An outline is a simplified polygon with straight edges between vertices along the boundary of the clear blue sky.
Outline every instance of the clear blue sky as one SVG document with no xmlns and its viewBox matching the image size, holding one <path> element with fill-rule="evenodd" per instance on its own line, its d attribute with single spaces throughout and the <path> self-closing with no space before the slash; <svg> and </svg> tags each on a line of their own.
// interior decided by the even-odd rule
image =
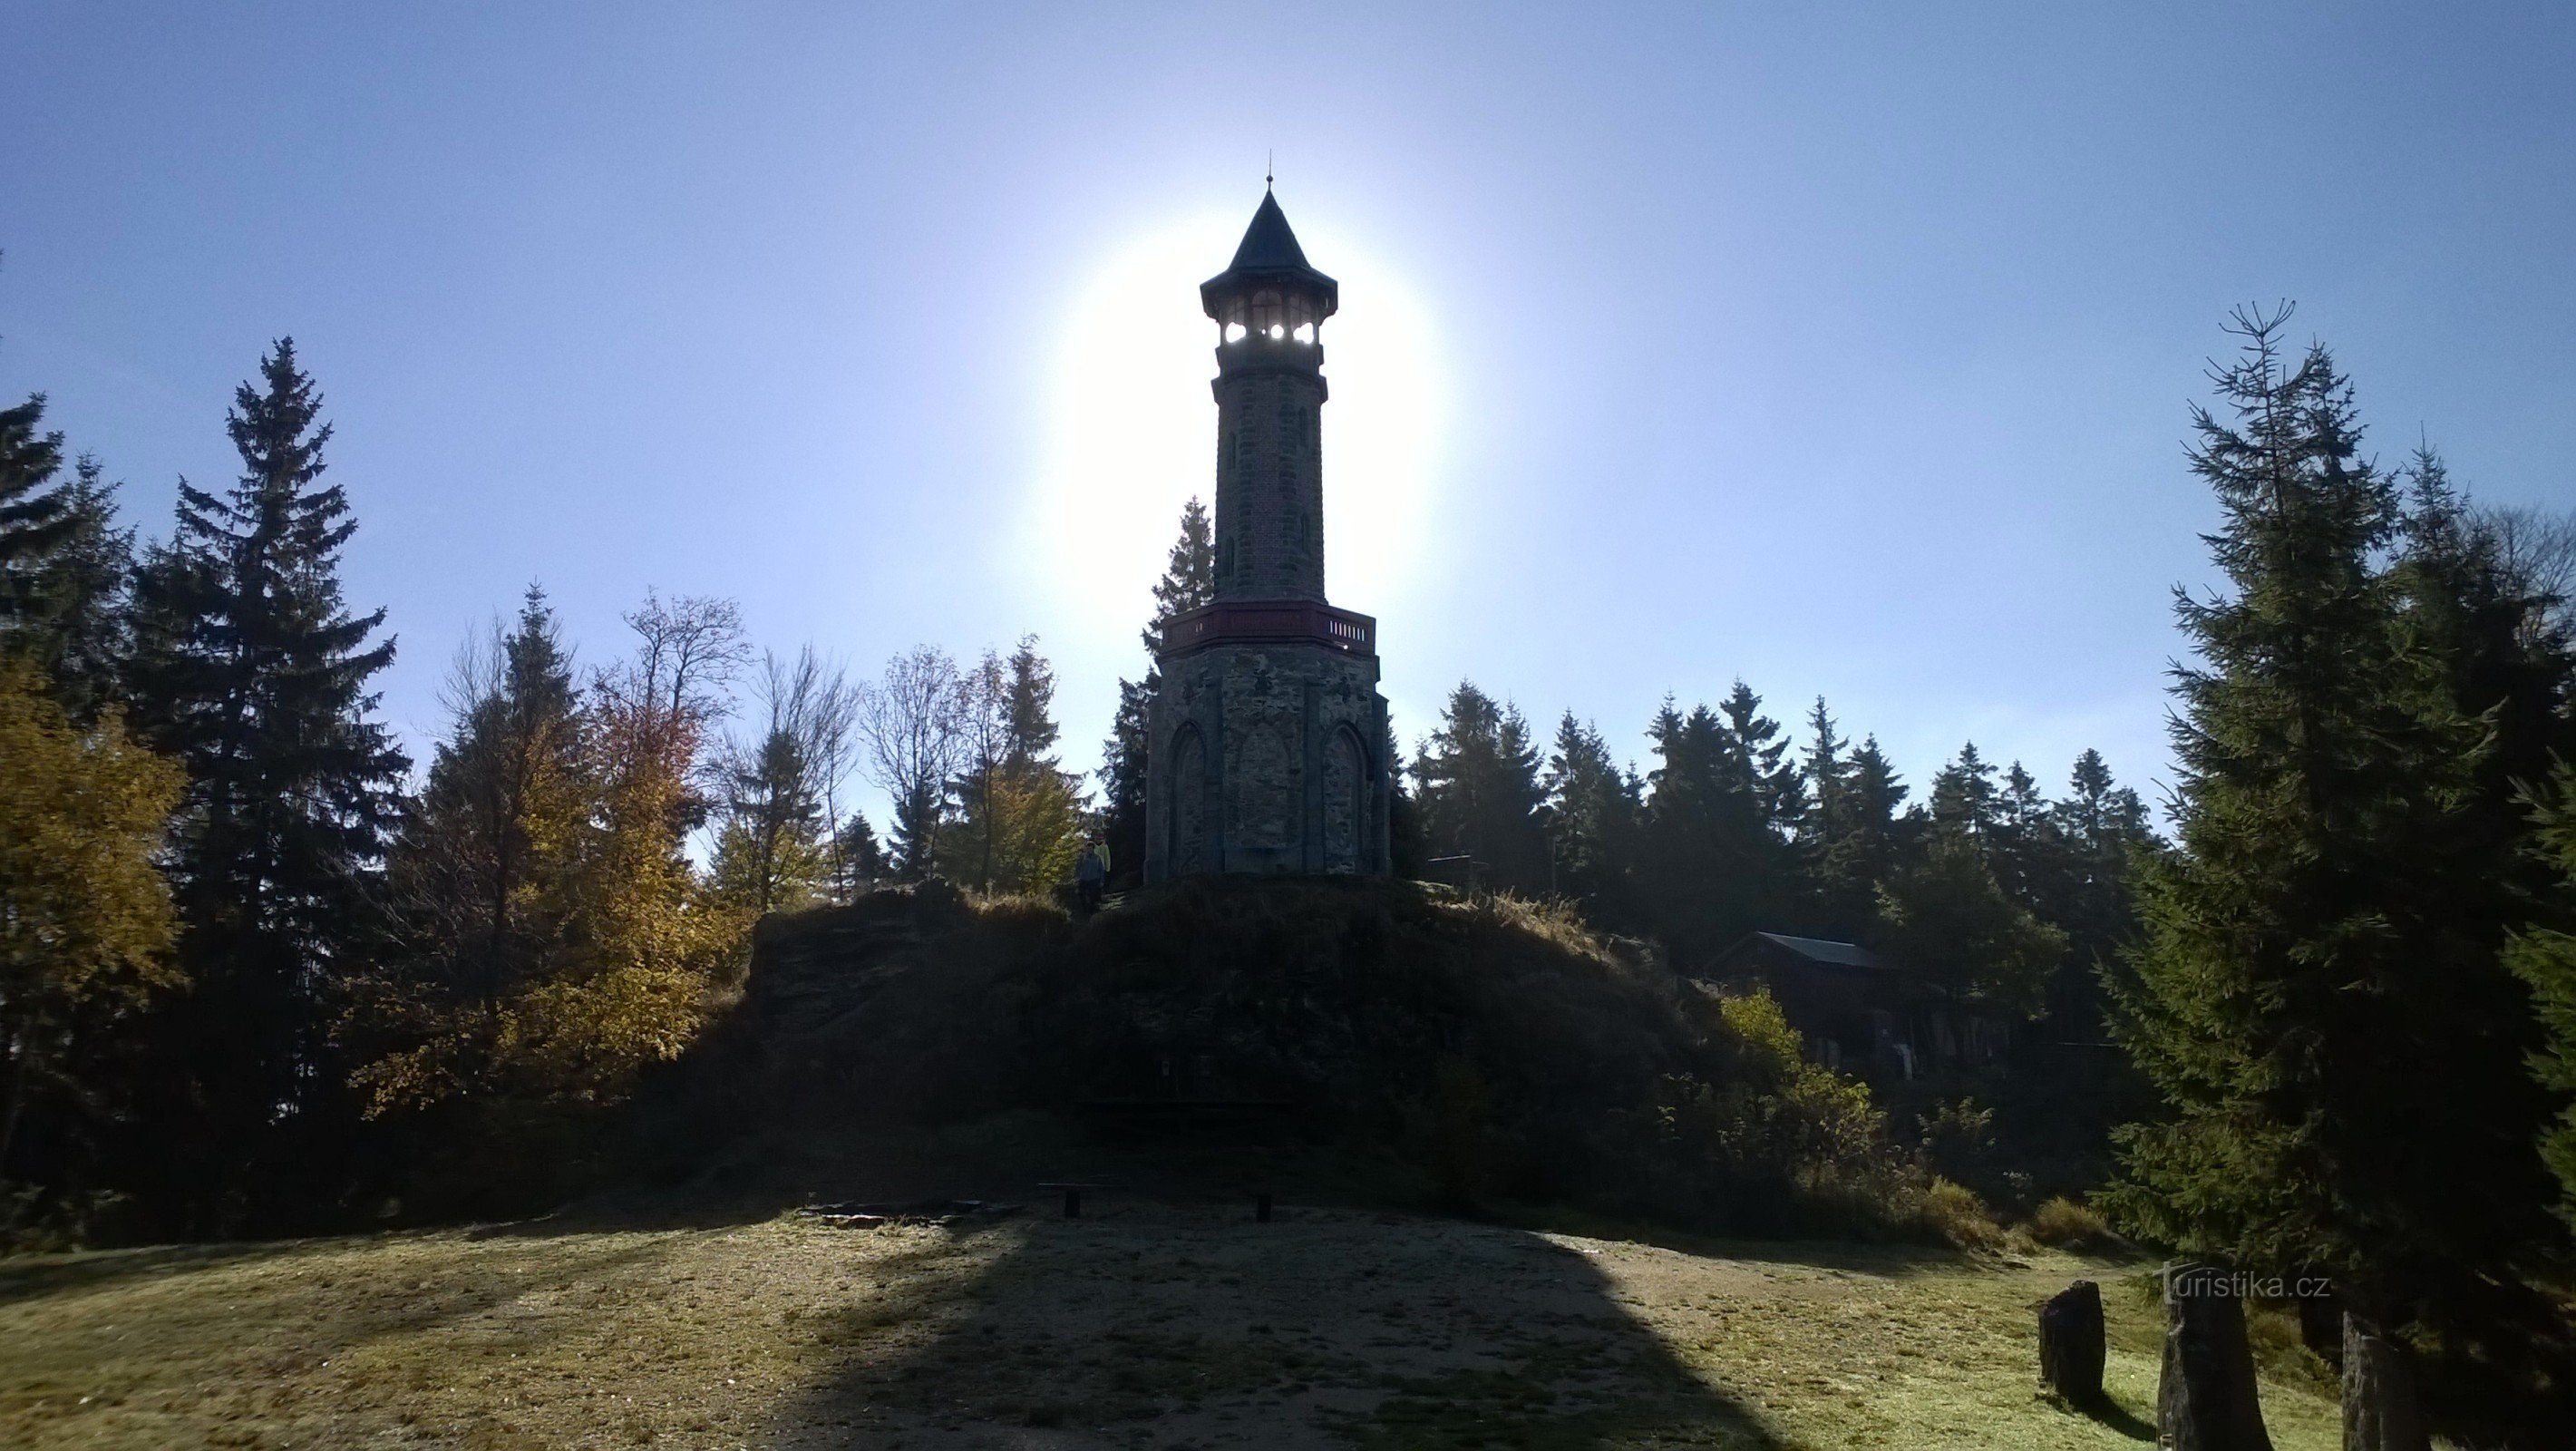
<svg viewBox="0 0 2576 1451">
<path fill-rule="evenodd" d="M 592 660 L 621 649 L 616 614 L 646 589 L 737 596 L 762 644 L 813 642 L 866 668 L 921 639 L 966 654 L 1034 630 L 1060 666 L 1069 763 L 1092 765 L 1180 499 L 1209 485 L 1211 337 L 1191 288 L 1223 264 L 1276 149 L 1281 198 L 1314 263 L 1343 281 L 1344 315 L 1328 328 L 1326 475 L 1335 602 L 1380 615 L 1388 690 L 1409 739 L 1465 675 L 1547 721 L 1570 704 L 1630 751 L 1659 697 L 1716 698 L 1741 674 L 1789 718 L 1821 691 L 1853 732 L 1876 731 L 1916 784 L 1965 738 L 2058 786 L 2075 751 L 2098 744 L 2132 781 L 2159 775 L 2172 585 L 2203 580 L 2208 503 L 2182 465 L 2186 412 L 2231 303 L 2288 298 L 2355 376 L 2383 458 L 2428 433 L 2485 499 L 2576 505 L 2576 9 L 2562 5 L 1494 6 L 140 5 L 15 1 L 0 12 L 12 80 L 0 103 L 0 394 L 45 389 L 73 446 L 100 454 L 148 532 L 165 531 L 175 478 L 230 479 L 221 412 L 271 337 L 292 333 L 328 395 L 335 469 L 363 521 L 346 563 L 353 603 L 388 606 L 402 645 L 385 710 L 419 749 L 437 725 L 436 684 L 463 633 L 541 579 Z"/>
</svg>

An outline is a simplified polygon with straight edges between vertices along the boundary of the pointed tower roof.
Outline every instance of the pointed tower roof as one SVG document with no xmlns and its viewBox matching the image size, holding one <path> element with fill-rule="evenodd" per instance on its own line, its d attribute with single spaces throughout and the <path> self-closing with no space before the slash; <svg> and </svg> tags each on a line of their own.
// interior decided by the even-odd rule
<svg viewBox="0 0 2576 1451">
<path fill-rule="evenodd" d="M 1230 271 L 1308 269 L 1307 261 L 1273 192 L 1267 190 L 1232 260 Z"/>
<path fill-rule="evenodd" d="M 1329 315 L 1337 309 L 1338 283 L 1309 264 L 1274 194 L 1267 190 L 1227 270 L 1201 285 L 1203 305 L 1211 317 L 1217 316 L 1220 301 L 1266 284 L 1302 292 L 1318 300 L 1320 314 Z"/>
</svg>

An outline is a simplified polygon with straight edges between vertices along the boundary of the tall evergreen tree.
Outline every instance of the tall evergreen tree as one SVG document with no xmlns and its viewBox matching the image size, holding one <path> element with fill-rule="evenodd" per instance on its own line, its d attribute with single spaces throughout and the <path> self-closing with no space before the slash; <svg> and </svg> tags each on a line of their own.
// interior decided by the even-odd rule
<svg viewBox="0 0 2576 1451">
<path fill-rule="evenodd" d="M 1052 668 L 1036 649 L 1035 636 L 1023 637 L 1008 660 L 991 651 L 962 681 L 962 766 L 951 790 L 958 816 L 943 845 L 943 870 L 988 890 L 1045 891 L 1068 877 L 1081 846 L 1079 780 L 1059 768 L 1050 752 L 1059 733 L 1051 714 L 1054 680 Z"/>
<path fill-rule="evenodd" d="M 2007 766 L 1994 801 L 1991 834 L 1984 853 L 2000 884 L 2013 899 L 2029 907 L 2040 907 L 2057 848 L 2049 805 L 2035 778 L 2017 759 Z"/>
<path fill-rule="evenodd" d="M 1557 889 L 1585 904 L 1596 921 L 1608 926 L 1628 927 L 1634 910 L 1631 882 L 1640 799 L 1638 784 L 1617 765 L 1597 727 L 1577 719 L 1570 710 L 1562 715 L 1542 782 L 1547 810 L 1547 827 Z"/>
<path fill-rule="evenodd" d="M 85 454 L 76 461 L 74 479 L 63 489 L 67 530 L 37 562 L 29 577 L 40 612 L 27 622 L 36 658 L 53 679 L 56 695 L 79 721 L 95 720 L 103 706 L 119 696 L 131 651 L 130 599 L 135 557 L 135 530 L 118 525 L 117 484 L 107 481 L 97 460 Z"/>
<path fill-rule="evenodd" d="M 1866 935 L 1876 916 L 1878 884 L 1895 865 L 1900 805 L 1906 792 L 1872 739 L 1857 747 L 1842 737 L 1823 697 L 1818 698 L 1809 714 L 1805 768 L 1810 787 L 1807 819 L 1799 831 L 1801 855 L 1812 893 L 1813 929 L 1852 941 Z"/>
<path fill-rule="evenodd" d="M 1842 736 L 1824 698 L 1819 694 L 1806 718 L 1810 741 L 1803 753 L 1802 762 L 1807 783 L 1807 817 L 1800 827 L 1801 836 L 1819 851 L 1835 834 L 1836 827 L 1848 809 L 1852 766 L 1846 755 L 1851 743 Z"/>
<path fill-rule="evenodd" d="M 2012 898 L 1998 880 L 1974 839 L 1961 830 L 1936 826 L 1917 853 L 1894 869 L 1879 887 L 1880 919 L 1872 938 L 1902 965 L 1935 981 L 1959 997 L 1995 1013 L 2028 1016 L 2041 1009 L 2048 981 L 2066 954 L 2066 935 Z"/>
<path fill-rule="evenodd" d="M 11 408 L 0 409 L 0 629 L 7 629 L 40 610 L 34 581 L 37 565 L 71 532 L 67 495 L 53 482 L 62 462 L 62 434 L 40 431 L 46 402 L 40 393 Z"/>
<path fill-rule="evenodd" d="M 874 830 L 862 812 L 852 811 L 843 820 L 835 841 L 836 896 L 843 902 L 853 900 L 872 883 L 890 874 L 890 864 Z"/>
<path fill-rule="evenodd" d="M 2050 806 L 2048 839 L 2053 849 L 2041 872 L 2038 890 L 2042 915 L 2069 934 L 2067 966 L 2050 986 L 2048 1014 L 2062 1040 L 2094 1041 L 2103 1029 L 2100 976 L 2138 929 L 2134 884 L 2144 858 L 2162 848 L 2143 802 L 2133 789 L 2117 786 L 2109 766 L 2097 750 L 2086 749 L 2071 767 L 2068 795 Z"/>
<path fill-rule="evenodd" d="M 2321 346 L 2286 367 L 2277 341 L 2282 315 L 2240 312 L 2241 359 L 2213 375 L 2231 417 L 2196 409 L 2192 467 L 2216 492 L 2224 523 L 2208 540 L 2231 593 L 2176 601 L 2200 661 L 2176 671 L 2179 850 L 2152 860 L 2142 883 L 2145 935 L 2117 997 L 2119 1035 L 2166 1100 L 2167 1118 L 2123 1131 L 2124 1180 L 2111 1200 L 2130 1223 L 2163 1242 L 2251 1269 L 2336 1276 L 2351 1312 L 2386 1329 L 2410 1324 L 2442 1353 L 2491 1363 L 2513 1351 L 2493 1334 L 2498 1299 L 2546 1238 L 2539 1165 L 2529 1149 L 2546 1101 L 2509 1066 L 2531 1039 L 2529 1012 L 2498 960 L 2500 924 L 2463 916 L 2462 904 L 2483 901 L 2475 798 L 2490 734 L 2460 710 L 2440 660 L 2411 645 L 2401 588 L 2378 564 L 2402 523 L 2393 482 L 2361 458 L 2351 390 Z"/>
<path fill-rule="evenodd" d="M 396 839 L 388 870 L 392 896 L 414 956 L 413 972 L 427 976 L 435 991 L 485 1011 L 541 972 L 559 948 L 564 906 L 560 879 L 577 851 L 595 798 L 573 661 L 542 590 L 531 585 L 511 629 L 493 625 L 489 636 L 463 652 L 450 685 L 451 731 L 434 753 L 425 786 Z"/>
<path fill-rule="evenodd" d="M 1111 883 L 1120 890 L 1139 881 L 1147 842 L 1147 762 L 1149 746 L 1148 710 L 1156 681 L 1151 671 L 1145 682 L 1118 681 L 1119 700 L 1110 735 L 1103 745 L 1101 783 L 1101 828 L 1109 853 Z"/>
<path fill-rule="evenodd" d="M 1409 783 L 1413 771 L 1408 767 L 1391 713 L 1386 718 L 1385 736 L 1381 744 L 1388 764 L 1389 802 L 1389 862 L 1391 874 L 1400 880 L 1419 880 L 1424 878 L 1432 852 L 1428 841 L 1416 792 Z"/>
<path fill-rule="evenodd" d="M 353 616 L 342 599 L 338 554 L 356 528 L 344 490 L 321 482 L 330 427 L 319 422 L 321 398 L 284 339 L 262 361 L 260 386 L 242 385 L 227 423 L 244 471 L 222 498 L 181 483 L 175 538 L 152 555 L 139 580 L 138 720 L 158 748 L 184 762 L 190 779 L 171 871 L 183 929 L 180 952 L 193 992 L 164 1018 L 172 1040 L 165 1062 L 184 1079 L 176 1100 L 202 1122 L 174 1132 L 199 1186 L 242 1188 L 253 1154 L 333 1091 L 323 1062 L 325 1006 L 369 930 L 374 884 L 407 762 L 372 716 L 377 702 L 367 683 L 393 660 L 392 640 L 373 641 L 384 611 Z"/>
<path fill-rule="evenodd" d="M 1521 713 L 1464 681 L 1453 691 L 1439 725 L 1417 755 L 1414 771 L 1424 835 L 1434 856 L 1464 855 L 1474 859 L 1478 883 L 1534 895 L 1552 890 L 1545 812 L 1546 796 L 1539 780 L 1539 753 Z"/>
<path fill-rule="evenodd" d="M 1180 518 L 1178 536 L 1169 553 L 1165 573 L 1153 586 L 1154 610 L 1141 635 L 1150 660 L 1160 658 L 1165 630 L 1174 618 L 1214 602 L 1214 550 L 1210 514 L 1195 495 L 1185 502 Z"/>
<path fill-rule="evenodd" d="M 1003 697 L 1005 765 L 1014 770 L 1055 769 L 1057 764 L 1052 753 L 1060 733 L 1052 714 L 1056 681 L 1052 665 L 1038 652 L 1036 635 L 1022 636 L 1007 662 Z"/>
<path fill-rule="evenodd" d="M 1165 629 L 1173 618 L 1213 602 L 1214 558 L 1211 521 L 1205 506 L 1194 496 L 1184 506 L 1164 575 L 1153 585 L 1154 612 L 1140 634 L 1149 662 L 1142 682 L 1119 681 L 1119 702 L 1111 734 L 1103 749 L 1102 820 L 1114 883 L 1127 884 L 1139 879 L 1147 840 L 1146 795 L 1149 705 L 1159 685 L 1158 660 Z"/>
<path fill-rule="evenodd" d="M 1929 814 L 1931 821 L 1983 845 L 1995 827 L 2000 793 L 1993 766 L 1984 760 L 1973 742 L 1967 742 L 1954 760 L 1943 767 L 1934 777 L 1929 798 Z"/>
<path fill-rule="evenodd" d="M 1758 716 L 1758 697 L 1739 687 L 1725 716 L 1699 705 L 1684 714 L 1668 698 L 1648 728 L 1658 765 L 1649 773 L 1641 835 L 1640 880 L 1645 909 L 1664 941 L 1685 964 L 1697 963 L 1743 935 L 1805 917 L 1790 834 L 1803 810 L 1803 788 L 1784 778 L 1786 741 L 1776 739 L 1777 726 Z"/>
<path fill-rule="evenodd" d="M 2545 1032 L 2545 1043 L 2532 1057 L 2532 1069 L 2544 1087 L 2560 1096 L 2561 1108 L 2540 1139 L 2541 1156 L 2558 1183 L 2557 1213 L 2571 1224 L 2576 1224 L 2576 925 L 2563 918 L 2530 924 L 2518 935 L 2508 956 L 2513 969 L 2532 987 Z M 2561 763 L 2533 802 L 2542 858 L 2554 869 L 2562 892 L 2576 893 L 2576 763 Z"/>
<path fill-rule="evenodd" d="M 1779 841 L 1787 841 L 1808 814 L 1807 783 L 1798 762 L 1790 756 L 1790 741 L 1777 722 L 1761 714 L 1762 699 L 1740 678 L 1720 706 L 1727 736 L 1730 768 L 1736 773 L 1739 790 L 1751 801 L 1763 829 Z"/>
</svg>

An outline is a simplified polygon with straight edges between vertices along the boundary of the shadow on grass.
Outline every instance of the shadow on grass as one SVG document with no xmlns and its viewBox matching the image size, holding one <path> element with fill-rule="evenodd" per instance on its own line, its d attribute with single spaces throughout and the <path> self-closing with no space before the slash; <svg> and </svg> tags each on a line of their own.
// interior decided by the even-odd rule
<svg viewBox="0 0 2576 1451">
<path fill-rule="evenodd" d="M 23 1255 L 0 1260 L 0 1303 L 65 1291 L 107 1286 L 130 1278 L 207 1268 L 238 1260 L 273 1255 L 302 1241 L 238 1241 L 155 1245 L 103 1250 L 81 1250 Z"/>
<path fill-rule="evenodd" d="M 1578 1448 L 1638 1444 L 1777 1451 L 1780 1441 L 1746 1408 L 1701 1382 L 1620 1305 L 1613 1285 L 1588 1256 L 1520 1230 L 1352 1210 L 1283 1209 L 1275 1223 L 1253 1223 L 1248 1206 L 1194 1207 L 1110 1203 L 1081 1221 L 1034 1215 L 1001 1227 L 953 1234 L 914 1230 L 934 1256 L 889 1271 L 807 1329 L 834 1369 L 778 1410 L 772 1444 L 803 1447 L 851 1444 L 1182 1447 L 1289 1446 Z"/>
<path fill-rule="evenodd" d="M 2088 1399 L 2080 1399 L 2050 1389 L 2041 1396 L 2042 1402 L 2063 1414 L 2091 1421 L 2128 1440 L 2152 1443 L 2156 1441 L 2158 1433 L 2154 1425 L 2121 1405 L 2106 1391 Z"/>
<path fill-rule="evenodd" d="M 2130 1440 L 2151 1443 L 2157 1439 L 2157 1429 L 2153 1424 L 2123 1408 L 2106 1395 L 2088 1403 L 2069 1402 L 2070 1412 L 2081 1415 Z"/>
<path fill-rule="evenodd" d="M 1896 1279 L 1996 1262 L 1994 1256 L 1982 1256 L 1951 1247 L 1892 1240 L 1833 1239 L 1751 1239 L 1696 1232 L 1648 1220 L 1620 1218 L 1558 1208 L 1502 1207 L 1492 1212 L 1494 1222 L 1520 1229 L 1640 1243 L 1697 1257 L 1794 1266 Z"/>
</svg>

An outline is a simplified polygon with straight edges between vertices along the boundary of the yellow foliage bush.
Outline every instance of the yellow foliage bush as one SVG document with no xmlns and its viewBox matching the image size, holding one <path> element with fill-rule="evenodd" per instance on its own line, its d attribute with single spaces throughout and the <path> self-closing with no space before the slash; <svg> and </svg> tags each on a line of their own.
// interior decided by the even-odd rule
<svg viewBox="0 0 2576 1451">
<path fill-rule="evenodd" d="M 2006 1243 L 2006 1234 L 1974 1191 L 1944 1178 L 1935 1177 L 1922 1190 L 1914 1214 L 1916 1226 L 1957 1247 L 1972 1250 L 1998 1250 Z"/>
<path fill-rule="evenodd" d="M 2083 1204 L 2059 1195 L 2044 1201 L 2033 1211 L 2028 1227 L 2031 1238 L 2042 1245 L 2073 1249 L 2102 1249 L 2120 1242 L 2103 1215 Z"/>
</svg>

